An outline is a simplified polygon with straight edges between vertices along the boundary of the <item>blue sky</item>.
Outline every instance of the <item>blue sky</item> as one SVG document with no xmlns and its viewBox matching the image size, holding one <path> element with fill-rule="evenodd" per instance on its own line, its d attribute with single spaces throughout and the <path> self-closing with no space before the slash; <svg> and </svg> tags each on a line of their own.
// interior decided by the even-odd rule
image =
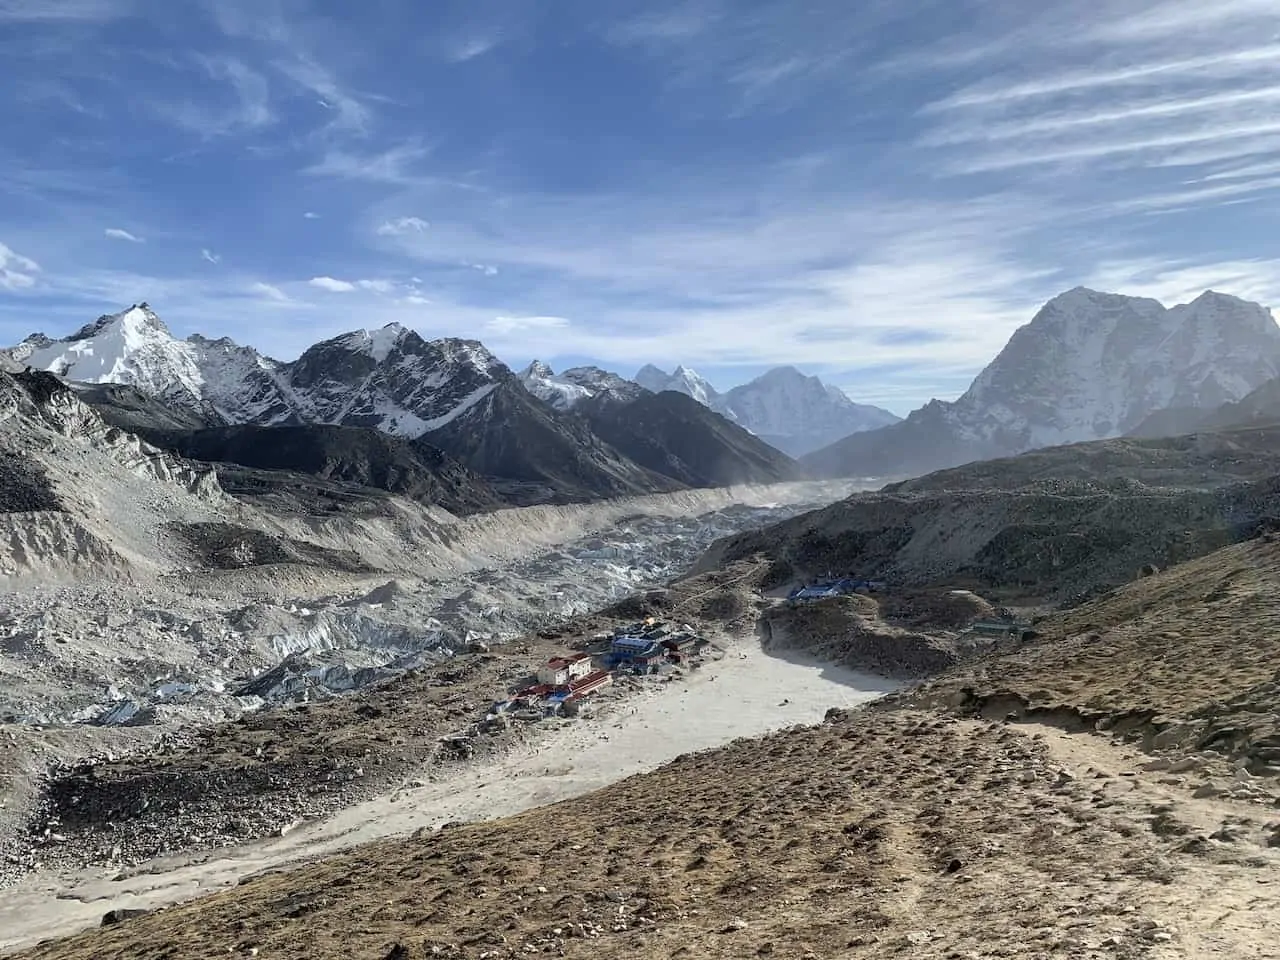
<svg viewBox="0 0 1280 960">
<path fill-rule="evenodd" d="M 988 0 L 686 0 L 682 2 L 571 0 L 0 0 L 0 128 L 0 340 L 10 343 L 37 329 L 59 336 L 97 315 L 146 298 L 178 334 L 227 335 L 284 358 L 336 332 L 400 320 L 429 336 L 476 336 L 515 367 L 536 356 L 559 366 L 591 360 L 629 375 L 644 362 L 693 365 L 722 388 L 788 362 L 903 414 L 931 397 L 953 398 L 1048 296 L 1077 284 L 1180 301 L 1211 287 L 1268 303 L 1280 302 L 1280 248 L 1275 227 L 1280 168 L 1280 13 L 1273 0 L 1065 0 L 1055 5 Z"/>
</svg>

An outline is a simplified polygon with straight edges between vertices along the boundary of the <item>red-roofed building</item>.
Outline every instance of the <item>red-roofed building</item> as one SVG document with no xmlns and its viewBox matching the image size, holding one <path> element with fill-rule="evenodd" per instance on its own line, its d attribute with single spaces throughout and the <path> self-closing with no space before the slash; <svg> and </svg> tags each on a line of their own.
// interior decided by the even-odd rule
<svg viewBox="0 0 1280 960">
<path fill-rule="evenodd" d="M 563 657 L 554 658 L 539 668 L 537 676 L 541 683 L 557 686 L 565 686 L 592 673 L 592 658 L 590 654 L 581 653 Z"/>
</svg>

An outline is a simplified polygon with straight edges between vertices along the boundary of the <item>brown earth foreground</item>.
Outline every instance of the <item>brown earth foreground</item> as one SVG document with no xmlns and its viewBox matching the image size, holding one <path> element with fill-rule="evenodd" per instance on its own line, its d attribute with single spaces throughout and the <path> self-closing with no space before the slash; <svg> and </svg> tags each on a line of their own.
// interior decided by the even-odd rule
<svg viewBox="0 0 1280 960">
<path fill-rule="evenodd" d="M 693 755 L 589 795 L 501 820 L 369 845 L 330 859 L 250 879 L 230 891 L 37 947 L 22 957 L 65 960 L 224 957 L 295 958 L 502 958 L 541 955 L 587 958 L 1154 958 L 1259 958 L 1280 956 L 1280 813 L 1277 809 L 1280 544 L 1265 537 L 1229 547 L 1038 623 L 1039 640 L 965 664 L 863 712 L 833 712 L 826 723 Z"/>
</svg>

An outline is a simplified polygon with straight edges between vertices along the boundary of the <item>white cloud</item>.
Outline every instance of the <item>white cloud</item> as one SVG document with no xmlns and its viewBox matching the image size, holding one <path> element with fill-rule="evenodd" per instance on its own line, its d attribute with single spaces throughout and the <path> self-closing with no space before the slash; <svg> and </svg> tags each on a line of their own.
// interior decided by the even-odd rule
<svg viewBox="0 0 1280 960">
<path fill-rule="evenodd" d="M 29 288 L 35 285 L 36 275 L 42 270 L 35 261 L 17 253 L 0 241 L 0 289 L 15 290 Z"/>
<path fill-rule="evenodd" d="M 381 294 L 390 294 L 394 289 L 394 284 L 390 281 L 378 279 L 362 279 L 355 282 L 355 286 L 360 289 Z"/>
<path fill-rule="evenodd" d="M 331 130 L 360 133 L 366 131 L 371 118 L 369 109 L 354 95 L 345 88 L 333 73 L 310 57 L 296 51 L 290 58 L 275 62 L 276 68 L 305 90 L 313 95 L 321 106 L 331 114 L 331 120 L 328 125 Z"/>
<path fill-rule="evenodd" d="M 383 236 L 395 236 L 408 233 L 426 231 L 430 226 L 428 222 L 415 216 L 407 216 L 385 221 L 377 227 L 376 234 Z"/>
<path fill-rule="evenodd" d="M 294 301 L 277 286 L 263 282 L 253 282 L 249 288 L 251 293 L 262 298 L 280 303 L 290 303 Z"/>
<path fill-rule="evenodd" d="M 138 244 L 145 243 L 144 239 L 126 230 L 118 228 L 106 228 L 104 234 L 107 238 L 116 239 Z"/>
<path fill-rule="evenodd" d="M 304 219 L 320 219 L 321 214 L 312 211 L 308 211 L 303 214 Z"/>
<path fill-rule="evenodd" d="M 332 292 L 349 292 L 356 289 L 356 285 L 350 282 L 326 276 L 319 276 L 311 279 L 308 282 L 311 286 Z"/>
<path fill-rule="evenodd" d="M 411 305 L 427 305 L 433 302 L 429 299 L 418 294 L 411 294 L 402 298 L 400 302 Z"/>
<path fill-rule="evenodd" d="M 221 256 L 212 252 L 211 250 L 205 248 L 201 250 L 201 258 L 208 263 L 216 265 L 221 262 Z"/>
<path fill-rule="evenodd" d="M 326 176 L 344 179 L 396 185 L 412 185 L 423 182 L 424 178 L 412 172 L 413 165 L 427 156 L 431 152 L 419 144 L 405 144 L 372 154 L 358 154 L 339 149 L 330 150 L 316 163 L 304 169 L 304 173 L 316 176 Z"/>
<path fill-rule="evenodd" d="M 499 274 L 499 269 L 491 265 L 476 263 L 465 264 L 472 269 L 482 273 L 486 276 L 495 276 Z"/>
</svg>

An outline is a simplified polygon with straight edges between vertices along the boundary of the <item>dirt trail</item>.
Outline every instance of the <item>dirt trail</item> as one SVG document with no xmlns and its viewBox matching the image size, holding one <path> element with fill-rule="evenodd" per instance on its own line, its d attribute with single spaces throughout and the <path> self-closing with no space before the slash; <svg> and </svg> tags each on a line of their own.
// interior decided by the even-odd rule
<svg viewBox="0 0 1280 960">
<path fill-rule="evenodd" d="M 1091 734 L 1071 734 L 1052 726 L 1019 722 L 1013 727 L 1042 741 L 1051 759 L 1086 791 L 1095 807 L 1146 825 L 1152 832 L 1165 836 L 1186 836 L 1179 851 L 1195 857 L 1194 869 L 1179 869 L 1169 883 L 1149 890 L 1142 906 L 1147 915 L 1166 929 L 1171 940 L 1154 945 L 1150 955 L 1157 960 L 1203 960 L 1227 958 L 1277 958 L 1276 925 L 1280 918 L 1280 849 L 1268 845 L 1277 834 L 1265 828 L 1277 825 L 1272 810 L 1255 803 L 1196 795 L 1175 772 L 1148 769 L 1162 764 L 1133 747 Z M 965 721 L 976 729 L 984 725 L 977 721 Z"/>
<path fill-rule="evenodd" d="M 818 723 L 829 707 L 848 707 L 873 699 L 893 686 L 890 682 L 798 658 L 783 660 L 765 656 L 752 641 L 744 641 L 721 661 L 707 665 L 684 683 L 663 684 L 623 701 L 609 716 L 568 724 L 545 738 L 538 746 L 471 770 L 463 777 L 401 788 L 320 822 L 300 825 L 277 839 L 202 855 L 161 858 L 124 874 L 86 873 L 76 876 L 40 876 L 8 891 L 0 901 L 0 950 L 12 950 L 44 937 L 65 935 L 95 924 L 112 908 L 156 908 L 234 885 L 248 875 L 333 853 L 372 840 L 438 827 L 450 821 L 491 820 L 590 792 L 630 775 L 652 770 L 680 755 L 797 724 Z"/>
</svg>

